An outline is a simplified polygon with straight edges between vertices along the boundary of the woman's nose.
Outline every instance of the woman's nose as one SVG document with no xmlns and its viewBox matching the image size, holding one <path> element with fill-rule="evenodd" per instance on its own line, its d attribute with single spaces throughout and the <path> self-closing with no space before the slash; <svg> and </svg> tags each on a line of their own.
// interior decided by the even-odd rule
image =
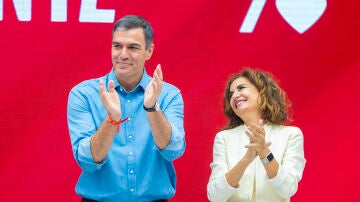
<svg viewBox="0 0 360 202">
<path fill-rule="evenodd" d="M 239 96 L 241 94 L 237 91 L 236 90 L 233 94 L 232 98 L 235 98 Z"/>
</svg>

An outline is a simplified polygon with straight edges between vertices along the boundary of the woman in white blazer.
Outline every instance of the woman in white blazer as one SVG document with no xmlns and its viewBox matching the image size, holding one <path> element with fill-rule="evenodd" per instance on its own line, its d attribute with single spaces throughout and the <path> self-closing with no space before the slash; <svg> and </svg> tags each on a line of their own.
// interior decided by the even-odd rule
<svg viewBox="0 0 360 202">
<path fill-rule="evenodd" d="M 274 80 L 270 74 L 258 70 L 246 69 L 239 73 L 234 75 L 228 80 L 224 95 L 223 104 L 224 112 L 228 119 L 228 123 L 223 130 L 216 135 L 213 150 L 213 161 L 210 165 L 212 172 L 207 187 L 207 194 L 210 201 L 267 202 L 275 202 L 290 201 L 290 197 L 294 195 L 298 188 L 298 184 L 301 179 L 305 164 L 303 141 L 303 135 L 300 129 L 296 127 L 283 125 L 289 120 L 288 110 L 290 105 L 285 93 Z"/>
</svg>

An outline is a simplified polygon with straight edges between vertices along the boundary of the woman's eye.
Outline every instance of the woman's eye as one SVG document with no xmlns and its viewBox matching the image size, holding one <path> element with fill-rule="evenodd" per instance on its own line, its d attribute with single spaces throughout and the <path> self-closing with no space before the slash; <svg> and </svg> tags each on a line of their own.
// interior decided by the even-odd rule
<svg viewBox="0 0 360 202">
<path fill-rule="evenodd" d="M 239 91 L 245 88 L 244 86 L 237 86 L 237 90 L 239 90 Z"/>
<path fill-rule="evenodd" d="M 228 96 L 229 101 L 232 97 L 234 93 L 235 92 L 230 92 L 228 95 Z"/>
</svg>

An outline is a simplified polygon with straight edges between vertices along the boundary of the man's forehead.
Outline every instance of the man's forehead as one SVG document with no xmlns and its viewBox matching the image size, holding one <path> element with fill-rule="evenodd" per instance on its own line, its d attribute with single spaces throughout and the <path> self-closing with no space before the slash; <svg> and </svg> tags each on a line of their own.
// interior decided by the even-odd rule
<svg viewBox="0 0 360 202">
<path fill-rule="evenodd" d="M 113 37 L 113 42 L 128 43 L 145 43 L 145 37 L 142 28 L 134 28 L 132 29 L 118 29 L 114 32 Z"/>
</svg>

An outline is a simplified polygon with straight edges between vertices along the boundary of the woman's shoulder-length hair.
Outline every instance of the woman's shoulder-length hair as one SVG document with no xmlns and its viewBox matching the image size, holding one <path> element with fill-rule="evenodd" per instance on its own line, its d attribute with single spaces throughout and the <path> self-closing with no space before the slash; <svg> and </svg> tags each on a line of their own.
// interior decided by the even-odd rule
<svg viewBox="0 0 360 202">
<path fill-rule="evenodd" d="M 265 123 L 270 124 L 277 125 L 281 125 L 288 121 L 291 121 L 290 115 L 291 103 L 283 89 L 278 85 L 274 78 L 270 73 L 259 70 L 255 70 L 250 68 L 245 68 L 242 72 L 232 75 L 227 81 L 223 99 L 223 110 L 228 120 L 227 125 L 222 129 L 229 129 L 234 128 L 240 125 L 244 124 L 243 120 L 234 113 L 230 105 L 230 86 L 234 80 L 241 77 L 245 78 L 255 86 L 259 92 L 258 104 L 260 109 L 261 117 Z"/>
</svg>

